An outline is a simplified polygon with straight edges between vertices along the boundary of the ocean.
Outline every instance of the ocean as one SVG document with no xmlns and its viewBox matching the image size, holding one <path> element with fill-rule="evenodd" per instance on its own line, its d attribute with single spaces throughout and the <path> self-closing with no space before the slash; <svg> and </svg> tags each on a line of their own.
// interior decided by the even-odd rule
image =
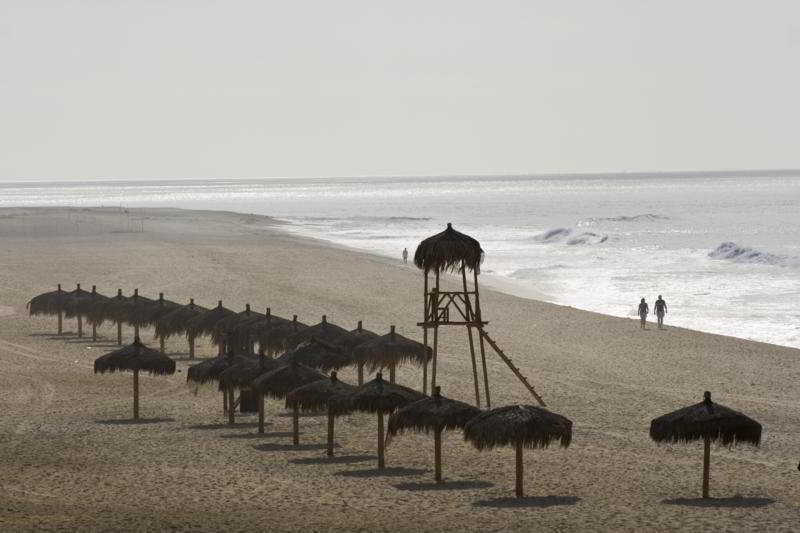
<svg viewBox="0 0 800 533">
<path fill-rule="evenodd" d="M 660 293 L 669 306 L 666 324 L 800 348 L 800 172 L 753 176 L 742 172 L 726 174 L 692 174 L 375 178 L 128 180 L 0 183 L 0 206 L 87 206 L 168 207 L 224 210 L 269 215 L 287 222 L 287 230 L 397 259 L 406 246 L 412 258 L 418 241 L 444 229 L 446 222 L 480 240 L 486 255 L 481 272 L 504 282 L 504 290 L 524 295 L 535 294 L 547 301 L 622 317 L 633 317 L 640 298 L 645 297 L 651 305 Z M 92 231 L 85 223 L 79 231 Z"/>
</svg>

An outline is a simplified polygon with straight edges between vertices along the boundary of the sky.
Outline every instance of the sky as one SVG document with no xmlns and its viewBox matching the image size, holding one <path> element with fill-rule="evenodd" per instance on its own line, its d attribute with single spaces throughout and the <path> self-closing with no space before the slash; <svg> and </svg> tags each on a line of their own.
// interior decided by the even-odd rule
<svg viewBox="0 0 800 533">
<path fill-rule="evenodd" d="M 800 168 L 800 2 L 773 0 L 618 0 L 491 0 L 315 1 L 97 0 L 0 0 L 0 180 L 31 178 L 82 179 L 104 177 L 132 178 L 453 175 L 787 168 Z"/>
</svg>

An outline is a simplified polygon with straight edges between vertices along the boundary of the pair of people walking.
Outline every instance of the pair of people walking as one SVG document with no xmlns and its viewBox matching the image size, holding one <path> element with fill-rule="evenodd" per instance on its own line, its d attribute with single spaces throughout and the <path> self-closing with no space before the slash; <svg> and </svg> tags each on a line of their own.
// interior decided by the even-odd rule
<svg viewBox="0 0 800 533">
<path fill-rule="evenodd" d="M 658 325 L 658 329 L 663 329 L 663 324 L 664 316 L 667 312 L 667 305 L 660 294 L 654 305 L 654 311 L 657 317 Z M 645 298 L 642 298 L 638 307 L 638 314 L 640 318 L 640 325 L 641 329 L 646 329 L 646 320 L 650 310 Z"/>
</svg>

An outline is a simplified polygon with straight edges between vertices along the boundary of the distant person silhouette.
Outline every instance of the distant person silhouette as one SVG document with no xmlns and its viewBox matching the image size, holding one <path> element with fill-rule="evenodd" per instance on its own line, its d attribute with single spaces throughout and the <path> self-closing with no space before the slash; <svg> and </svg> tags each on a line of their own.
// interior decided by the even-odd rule
<svg viewBox="0 0 800 533">
<path fill-rule="evenodd" d="M 407 264 L 408 255 L 408 251 L 405 247 L 402 253 L 402 257 L 405 265 L 406 264 Z"/>
<path fill-rule="evenodd" d="M 638 307 L 638 314 L 640 318 L 640 325 L 641 329 L 646 329 L 646 321 L 649 311 L 649 307 L 644 298 L 642 298 Z"/>
<path fill-rule="evenodd" d="M 657 317 L 659 329 L 663 329 L 663 324 L 664 316 L 667 312 L 667 305 L 660 294 L 654 305 L 654 311 Z"/>
</svg>

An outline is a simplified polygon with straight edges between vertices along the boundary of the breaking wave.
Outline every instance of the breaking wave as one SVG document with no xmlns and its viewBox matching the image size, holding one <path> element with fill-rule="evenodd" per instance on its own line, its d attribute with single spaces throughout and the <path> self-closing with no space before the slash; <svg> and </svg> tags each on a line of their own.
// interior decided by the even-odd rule
<svg viewBox="0 0 800 533">
<path fill-rule="evenodd" d="M 724 242 L 707 254 L 710 258 L 718 260 L 727 260 L 739 263 L 750 263 L 783 266 L 796 266 L 800 265 L 800 260 L 777 255 L 761 251 L 753 248 L 740 246 L 733 242 Z"/>
<path fill-rule="evenodd" d="M 547 243 L 562 242 L 568 245 L 575 245 L 598 244 L 602 243 L 608 240 L 608 236 L 589 232 L 585 232 L 577 234 L 570 228 L 553 228 L 533 237 L 534 242 Z"/>
</svg>

